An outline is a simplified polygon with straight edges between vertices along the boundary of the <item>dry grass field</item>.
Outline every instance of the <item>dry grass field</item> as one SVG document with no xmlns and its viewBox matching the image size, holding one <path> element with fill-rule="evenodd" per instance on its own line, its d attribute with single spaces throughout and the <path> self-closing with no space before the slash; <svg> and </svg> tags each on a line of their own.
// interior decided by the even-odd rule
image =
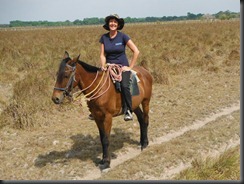
<svg viewBox="0 0 244 184">
<path fill-rule="evenodd" d="M 97 128 L 95 123 L 87 118 L 89 113 L 86 107 L 71 103 L 67 100 L 64 104 L 56 106 L 51 100 L 57 70 L 66 49 L 73 58 L 80 54 L 80 59 L 90 64 L 99 66 L 99 38 L 106 31 L 100 26 L 12 30 L 0 30 L 0 157 L 1 161 L 0 172 L 0 178 L 4 180 L 72 180 L 94 179 L 105 180 L 240 180 L 240 52 L 240 21 L 216 21 L 214 22 L 189 22 L 125 25 L 123 31 L 129 35 L 138 47 L 140 51 L 138 65 L 144 65 L 152 74 L 154 79 L 152 100 L 150 106 L 149 147 L 142 152 L 138 149 L 139 139 L 139 126 L 136 119 L 132 122 L 124 122 L 122 117 L 114 117 L 111 138 L 111 150 L 113 157 L 110 170 L 102 172 L 97 168 L 97 163 L 101 157 L 101 147 Z M 226 152 L 230 149 L 235 155 L 231 171 L 223 176 L 226 171 L 221 170 L 231 165 L 220 165 L 217 169 L 213 163 L 210 169 L 216 168 L 211 173 L 203 172 L 202 160 L 212 160 Z M 196 174 L 185 168 L 195 168 L 200 174 Z"/>
</svg>

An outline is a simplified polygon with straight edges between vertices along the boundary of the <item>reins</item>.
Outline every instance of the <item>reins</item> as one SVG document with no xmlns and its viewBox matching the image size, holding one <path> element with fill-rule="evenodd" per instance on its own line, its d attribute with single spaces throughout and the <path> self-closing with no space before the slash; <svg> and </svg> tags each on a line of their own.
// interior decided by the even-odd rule
<svg viewBox="0 0 244 184">
<path fill-rule="evenodd" d="M 82 95 L 80 101 L 85 98 L 88 101 L 90 101 L 98 98 L 107 92 L 110 87 L 110 82 L 109 77 L 110 75 L 114 83 L 116 79 L 117 80 L 122 80 L 121 75 L 122 73 L 121 66 L 112 64 L 112 65 L 110 64 L 106 66 L 108 70 L 103 72 L 102 76 L 96 87 L 91 91 L 83 96 Z M 96 76 L 94 79 L 91 84 L 87 87 L 73 94 L 73 100 L 76 101 L 78 98 L 83 92 L 91 87 L 97 79 L 98 75 L 98 70 Z M 102 89 L 108 80 L 108 86 L 102 93 L 98 94 Z M 101 84 L 104 78 L 104 77 L 106 73 L 106 77 L 105 80 L 101 86 Z M 75 97 L 74 97 L 77 93 L 78 95 Z M 118 72 L 119 70 L 119 74 L 117 74 Z M 120 74 L 120 78 L 119 76 Z M 91 97 L 88 97 L 89 96 Z"/>
<path fill-rule="evenodd" d="M 67 64 L 65 65 L 70 68 L 71 68 L 72 72 L 70 76 L 69 80 L 65 88 L 62 88 L 54 87 L 54 89 L 62 91 L 64 91 L 65 95 L 72 97 L 72 100 L 75 101 L 80 97 L 80 101 L 82 101 L 83 99 L 87 99 L 85 100 L 90 101 L 98 98 L 107 92 L 110 87 L 110 83 L 109 76 L 110 76 L 113 82 L 118 81 L 120 82 L 122 79 L 122 72 L 121 65 L 111 64 L 107 64 L 107 71 L 103 71 L 102 75 L 99 82 L 98 83 L 95 88 L 83 96 L 80 95 L 86 90 L 92 87 L 93 83 L 94 84 L 98 77 L 99 73 L 99 71 L 98 70 L 94 79 L 89 86 L 88 86 L 81 90 L 70 95 L 73 89 L 73 84 L 75 80 L 76 66 L 73 67 Z M 98 94 L 102 89 L 108 80 L 108 86 L 102 93 Z M 70 91 L 67 90 L 70 88 Z M 102 85 L 102 81 L 104 81 L 103 83 Z M 105 77 L 105 80 L 103 80 L 104 78 Z M 105 73 L 106 74 L 106 78 L 105 75 Z"/>
<path fill-rule="evenodd" d="M 100 85 L 102 82 L 106 72 L 104 71 L 103 70 L 102 76 L 99 82 L 95 88 L 91 91 L 83 96 L 81 96 L 81 102 L 83 97 L 88 101 L 95 99 L 101 96 L 108 91 L 108 90 L 110 86 L 110 80 L 109 83 L 108 87 L 100 94 L 98 96 L 97 94 L 100 90 L 101 92 L 101 90 L 106 83 L 106 82 L 109 78 L 108 79 L 109 74 L 108 76 L 109 73 L 108 72 L 106 78 L 104 82 L 101 86 Z M 75 97 L 73 97 L 73 99 L 74 101 L 78 99 L 78 98 L 84 91 L 88 89 L 93 85 L 96 80 L 98 76 L 98 72 L 99 74 L 98 70 L 96 76 L 94 79 L 91 84 L 87 87 L 73 94 L 73 95 L 77 95 L 75 94 L 80 93 Z M 92 94 L 93 92 L 95 94 L 91 95 L 93 96 L 87 97 Z M 98 90 L 99 85 L 101 87 Z"/>
</svg>

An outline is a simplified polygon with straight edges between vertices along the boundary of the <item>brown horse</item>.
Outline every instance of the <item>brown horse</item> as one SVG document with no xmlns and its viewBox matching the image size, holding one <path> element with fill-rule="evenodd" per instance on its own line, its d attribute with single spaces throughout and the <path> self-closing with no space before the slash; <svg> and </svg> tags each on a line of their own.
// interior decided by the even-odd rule
<svg viewBox="0 0 244 184">
<path fill-rule="evenodd" d="M 101 169 L 109 168 L 110 164 L 109 141 L 112 124 L 112 118 L 122 114 L 122 101 L 120 92 L 118 92 L 112 82 L 110 77 L 107 78 L 103 76 L 109 71 L 101 71 L 100 68 L 93 66 L 79 60 L 79 55 L 77 58 L 71 59 L 66 51 L 64 57 L 60 65 L 55 86 L 53 92 L 52 99 L 55 104 L 60 104 L 65 96 L 69 96 L 73 88 L 77 86 L 82 90 L 84 95 L 91 97 L 95 95 L 96 97 L 87 101 L 87 104 L 91 113 L 94 118 L 99 130 L 100 138 L 102 146 L 103 154 L 100 164 Z M 136 115 L 140 126 L 140 142 L 142 151 L 148 144 L 148 135 L 147 137 L 149 121 L 149 104 L 152 92 L 152 85 L 153 79 L 149 72 L 144 68 L 140 66 L 136 66 L 132 69 L 137 72 L 140 82 L 138 82 L 139 91 L 139 95 L 132 97 L 132 105 L 133 111 Z M 142 104 L 142 111 L 139 105 Z"/>
</svg>

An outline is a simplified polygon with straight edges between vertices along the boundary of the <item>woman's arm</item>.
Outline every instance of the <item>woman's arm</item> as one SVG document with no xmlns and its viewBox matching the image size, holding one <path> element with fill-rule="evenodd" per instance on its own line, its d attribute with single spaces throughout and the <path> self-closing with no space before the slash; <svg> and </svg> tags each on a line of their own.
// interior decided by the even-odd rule
<svg viewBox="0 0 244 184">
<path fill-rule="evenodd" d="M 106 59 L 104 49 L 104 44 L 102 43 L 100 47 L 100 56 L 101 68 L 102 70 L 106 70 L 105 66 L 106 64 Z"/>
<path fill-rule="evenodd" d="M 130 62 L 129 67 L 123 67 L 124 69 L 122 70 L 131 70 L 134 66 L 137 60 L 139 53 L 140 53 L 137 47 L 133 42 L 131 39 L 127 42 L 127 45 L 131 50 L 133 53 L 132 60 Z"/>
</svg>

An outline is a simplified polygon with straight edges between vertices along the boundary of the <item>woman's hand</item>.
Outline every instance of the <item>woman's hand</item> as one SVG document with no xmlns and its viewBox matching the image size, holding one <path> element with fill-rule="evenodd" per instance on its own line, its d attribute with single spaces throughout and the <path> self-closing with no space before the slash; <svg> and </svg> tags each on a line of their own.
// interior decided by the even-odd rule
<svg viewBox="0 0 244 184">
<path fill-rule="evenodd" d="M 130 71 L 131 69 L 131 68 L 127 66 L 123 66 L 122 69 L 122 71 Z"/>
<path fill-rule="evenodd" d="M 106 71 L 107 69 L 108 68 L 103 66 L 99 68 L 102 70 L 100 71 Z"/>
</svg>

